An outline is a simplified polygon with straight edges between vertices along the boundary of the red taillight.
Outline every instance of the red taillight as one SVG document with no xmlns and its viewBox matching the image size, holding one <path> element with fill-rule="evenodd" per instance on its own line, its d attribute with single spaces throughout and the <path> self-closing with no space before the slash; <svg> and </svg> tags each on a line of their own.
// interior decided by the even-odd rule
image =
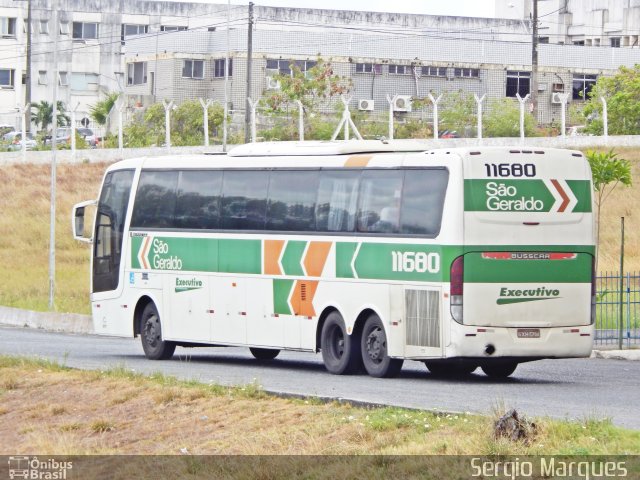
<svg viewBox="0 0 640 480">
<path fill-rule="evenodd" d="M 463 286 L 464 280 L 463 276 L 464 272 L 464 256 L 459 256 L 453 261 L 451 265 L 450 276 L 450 295 L 463 295 Z"/>
</svg>

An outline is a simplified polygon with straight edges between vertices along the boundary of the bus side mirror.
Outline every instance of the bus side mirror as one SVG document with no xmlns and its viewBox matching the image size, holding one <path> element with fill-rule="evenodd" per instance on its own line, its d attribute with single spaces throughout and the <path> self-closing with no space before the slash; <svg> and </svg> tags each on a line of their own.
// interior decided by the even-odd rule
<svg viewBox="0 0 640 480">
<path fill-rule="evenodd" d="M 72 228 L 74 239 L 83 242 L 88 243 L 92 243 L 92 237 L 86 237 L 84 233 L 85 231 L 85 214 L 87 206 L 92 206 L 96 205 L 96 201 L 88 201 L 77 204 L 73 207 L 72 214 Z"/>
</svg>

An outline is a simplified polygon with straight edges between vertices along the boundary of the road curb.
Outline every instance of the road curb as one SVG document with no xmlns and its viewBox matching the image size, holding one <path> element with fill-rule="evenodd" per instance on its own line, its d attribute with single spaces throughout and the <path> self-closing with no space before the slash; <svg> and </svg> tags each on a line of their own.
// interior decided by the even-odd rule
<svg viewBox="0 0 640 480">
<path fill-rule="evenodd" d="M 623 360 L 640 361 L 640 349 L 631 349 L 629 350 L 593 350 L 591 357 L 593 358 L 608 359 L 619 360 Z"/>
<path fill-rule="evenodd" d="M 89 334 L 94 333 L 93 325 L 90 316 L 70 313 L 44 312 L 39 312 L 9 307 L 0 306 L 0 324 L 3 325 L 41 329 L 56 332 L 60 332 L 80 334 Z"/>
</svg>

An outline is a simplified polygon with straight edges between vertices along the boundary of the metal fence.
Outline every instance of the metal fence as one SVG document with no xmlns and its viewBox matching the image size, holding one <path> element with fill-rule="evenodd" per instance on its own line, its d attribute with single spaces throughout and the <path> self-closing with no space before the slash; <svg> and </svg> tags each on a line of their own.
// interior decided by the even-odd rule
<svg viewBox="0 0 640 480">
<path fill-rule="evenodd" d="M 599 345 L 609 345 L 616 348 L 621 343 L 623 347 L 640 346 L 640 273 L 636 272 L 625 273 L 622 278 L 618 272 L 605 272 L 596 277 L 596 326 L 595 343 Z"/>
</svg>

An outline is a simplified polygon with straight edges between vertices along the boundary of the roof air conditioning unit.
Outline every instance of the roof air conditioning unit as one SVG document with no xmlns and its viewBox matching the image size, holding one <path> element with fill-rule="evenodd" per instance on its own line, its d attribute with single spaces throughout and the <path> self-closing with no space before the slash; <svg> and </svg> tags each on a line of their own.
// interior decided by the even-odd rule
<svg viewBox="0 0 640 480">
<path fill-rule="evenodd" d="M 368 99 L 360 99 L 358 105 L 358 109 L 361 111 L 373 111 L 374 109 L 374 100 Z"/>
<path fill-rule="evenodd" d="M 394 111 L 399 112 L 411 112 L 411 96 L 405 95 L 398 95 L 394 102 Z"/>
<path fill-rule="evenodd" d="M 267 90 L 280 90 L 281 86 L 279 81 L 273 77 L 267 75 L 266 80 L 266 86 Z"/>
<path fill-rule="evenodd" d="M 562 93 L 560 92 L 553 92 L 551 98 L 551 103 L 554 104 L 560 104 L 562 103 L 562 99 L 561 97 Z"/>
</svg>

